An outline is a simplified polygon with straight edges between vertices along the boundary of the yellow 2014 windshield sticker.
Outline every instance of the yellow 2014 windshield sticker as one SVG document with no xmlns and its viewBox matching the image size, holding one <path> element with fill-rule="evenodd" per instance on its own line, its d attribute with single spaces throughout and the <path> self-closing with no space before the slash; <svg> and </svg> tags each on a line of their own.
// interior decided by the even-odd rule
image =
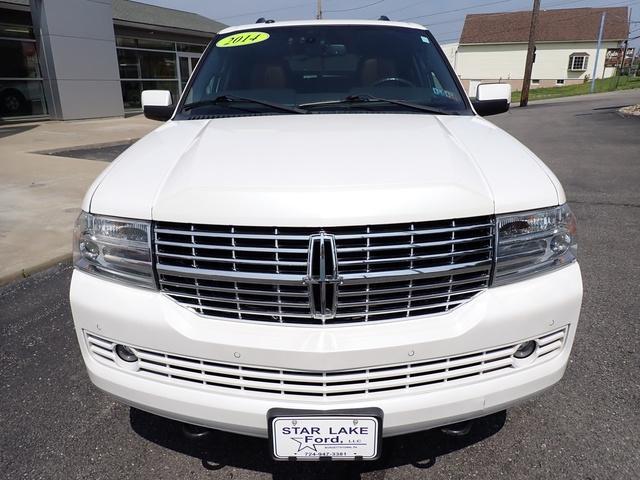
<svg viewBox="0 0 640 480">
<path fill-rule="evenodd" d="M 220 40 L 216 43 L 216 46 L 225 48 L 228 47 L 234 47 L 245 46 L 254 44 L 262 42 L 270 38 L 270 34 L 263 32 L 245 32 L 231 35 Z"/>
</svg>

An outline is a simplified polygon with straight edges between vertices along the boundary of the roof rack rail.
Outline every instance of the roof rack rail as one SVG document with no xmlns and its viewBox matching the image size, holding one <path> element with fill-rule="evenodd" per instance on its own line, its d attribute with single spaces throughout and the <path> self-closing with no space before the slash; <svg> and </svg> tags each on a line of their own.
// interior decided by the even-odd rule
<svg viewBox="0 0 640 480">
<path fill-rule="evenodd" d="M 265 19 L 264 17 L 260 17 L 256 22 L 256 24 L 263 23 L 270 24 L 275 23 L 275 20 L 271 19 Z"/>
<path fill-rule="evenodd" d="M 381 15 L 378 20 L 381 21 L 390 21 L 390 18 L 389 17 L 385 15 Z"/>
</svg>

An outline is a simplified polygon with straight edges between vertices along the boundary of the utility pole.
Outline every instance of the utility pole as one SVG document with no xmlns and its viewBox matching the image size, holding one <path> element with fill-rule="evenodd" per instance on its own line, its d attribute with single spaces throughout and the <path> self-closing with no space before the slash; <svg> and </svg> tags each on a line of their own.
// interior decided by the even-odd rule
<svg viewBox="0 0 640 480">
<path fill-rule="evenodd" d="M 620 64 L 620 69 L 617 75 L 621 75 L 624 70 L 626 57 L 626 53 L 628 48 L 629 36 L 630 34 L 628 33 L 627 38 L 624 42 L 624 46 L 622 50 L 622 58 Z M 630 32 L 631 30 L 631 8 L 629 8 L 628 27 L 628 32 Z"/>
<path fill-rule="evenodd" d="M 625 65 L 626 55 L 627 50 L 628 46 L 628 39 L 624 41 L 624 45 L 621 50 L 621 59 L 618 72 L 617 73 L 618 76 L 621 76 L 623 73 Z"/>
<path fill-rule="evenodd" d="M 603 12 L 601 18 L 599 33 L 597 42 L 596 53 L 595 59 L 593 67 L 593 72 L 590 90 L 590 94 L 595 92 L 595 84 L 597 72 L 597 66 L 599 58 L 602 40 L 603 34 L 606 15 L 606 12 Z"/>
<path fill-rule="evenodd" d="M 525 70 L 521 95 L 520 104 L 521 107 L 526 107 L 528 103 L 532 71 L 534 61 L 535 43 L 535 37 L 540 7 L 540 0 L 534 0 L 533 5 L 530 28 L 527 53 L 525 66 Z"/>
<path fill-rule="evenodd" d="M 317 0 L 317 13 L 316 18 L 318 19 L 322 19 L 323 17 L 322 4 L 322 0 Z"/>
</svg>

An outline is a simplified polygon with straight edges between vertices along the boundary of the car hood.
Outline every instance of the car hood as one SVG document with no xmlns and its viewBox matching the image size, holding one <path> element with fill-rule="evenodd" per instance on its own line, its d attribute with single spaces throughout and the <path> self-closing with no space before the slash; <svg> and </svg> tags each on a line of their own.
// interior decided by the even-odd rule
<svg viewBox="0 0 640 480">
<path fill-rule="evenodd" d="M 558 204 L 560 192 L 556 179 L 533 154 L 513 138 L 482 118 L 469 116 L 441 116 L 418 114 L 319 114 L 315 115 L 279 115 L 168 122 L 138 142 L 120 156 L 96 182 L 86 201 L 91 212 L 123 217 L 190 223 L 286 226 L 331 226 L 422 221 L 467 217 L 531 209 Z"/>
</svg>

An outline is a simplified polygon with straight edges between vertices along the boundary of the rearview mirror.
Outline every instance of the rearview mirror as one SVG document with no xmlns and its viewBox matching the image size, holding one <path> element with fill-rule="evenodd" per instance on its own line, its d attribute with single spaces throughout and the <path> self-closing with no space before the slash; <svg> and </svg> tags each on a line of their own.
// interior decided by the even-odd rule
<svg viewBox="0 0 640 480">
<path fill-rule="evenodd" d="M 509 110 L 511 98 L 511 85 L 506 83 L 489 83 L 477 85 L 476 98 L 472 103 L 477 113 L 481 116 L 488 116 L 503 113 Z"/>
<path fill-rule="evenodd" d="M 141 101 L 145 117 L 153 120 L 166 121 L 172 117 L 174 109 L 172 102 L 172 97 L 170 92 L 165 90 L 146 90 L 142 92 Z"/>
</svg>

